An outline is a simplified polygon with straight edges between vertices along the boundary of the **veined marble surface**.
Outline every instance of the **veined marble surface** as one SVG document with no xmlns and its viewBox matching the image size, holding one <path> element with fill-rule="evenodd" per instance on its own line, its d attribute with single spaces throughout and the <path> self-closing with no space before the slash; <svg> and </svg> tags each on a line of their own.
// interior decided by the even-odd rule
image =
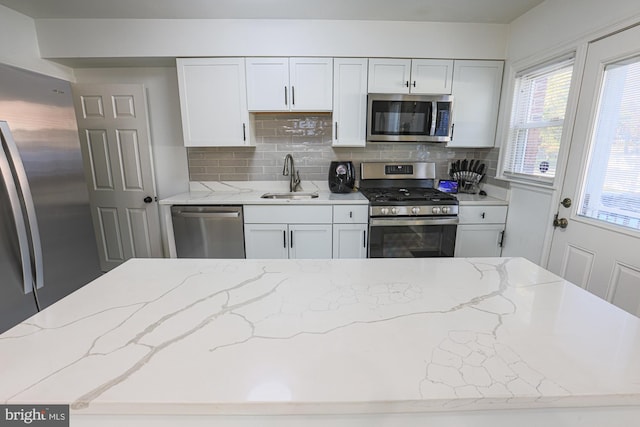
<svg viewBox="0 0 640 427">
<path fill-rule="evenodd" d="M 525 408 L 565 408 L 589 406 L 627 406 L 637 408 L 640 403 L 640 320 L 521 258 L 425 258 L 415 259 L 313 260 L 196 260 L 138 259 L 129 261 L 0 336 L 0 403 L 70 403 L 75 414 L 327 414 L 386 413 Z"/>
<path fill-rule="evenodd" d="M 190 192 L 178 194 L 159 201 L 160 205 L 191 204 L 195 205 L 212 204 L 240 204 L 244 205 L 255 204 L 307 205 L 322 204 L 368 204 L 368 200 L 360 193 L 356 191 L 349 193 L 331 193 L 328 187 L 328 183 L 324 181 L 303 181 L 298 191 L 303 192 L 318 193 L 318 197 L 310 199 L 263 199 L 259 196 L 268 193 L 289 192 L 289 181 L 226 181 L 198 182 L 190 181 Z"/>
</svg>

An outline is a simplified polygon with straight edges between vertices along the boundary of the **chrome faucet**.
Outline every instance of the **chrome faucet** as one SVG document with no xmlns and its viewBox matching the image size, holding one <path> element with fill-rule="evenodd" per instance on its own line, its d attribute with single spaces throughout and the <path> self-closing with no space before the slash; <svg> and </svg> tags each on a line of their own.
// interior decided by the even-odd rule
<svg viewBox="0 0 640 427">
<path fill-rule="evenodd" d="M 293 158 L 291 154 L 287 154 L 284 159 L 283 176 L 290 176 L 290 192 L 295 192 L 300 184 L 299 171 L 295 170 L 294 162 Z"/>
</svg>

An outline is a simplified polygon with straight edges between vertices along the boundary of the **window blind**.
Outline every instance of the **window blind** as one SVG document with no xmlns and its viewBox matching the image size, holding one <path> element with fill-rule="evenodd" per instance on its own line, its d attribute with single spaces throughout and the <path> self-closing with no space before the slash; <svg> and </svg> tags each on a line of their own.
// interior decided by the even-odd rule
<svg viewBox="0 0 640 427">
<path fill-rule="evenodd" d="M 552 182 L 555 176 L 569 92 L 572 76 L 574 61 L 573 57 L 517 74 L 503 171 L 504 175 L 516 178 L 531 179 Z"/>
<path fill-rule="evenodd" d="M 580 215 L 619 226 L 640 231 L 640 57 L 635 58 L 606 66 L 596 124 L 590 148 L 590 158 L 581 196 Z"/>
</svg>

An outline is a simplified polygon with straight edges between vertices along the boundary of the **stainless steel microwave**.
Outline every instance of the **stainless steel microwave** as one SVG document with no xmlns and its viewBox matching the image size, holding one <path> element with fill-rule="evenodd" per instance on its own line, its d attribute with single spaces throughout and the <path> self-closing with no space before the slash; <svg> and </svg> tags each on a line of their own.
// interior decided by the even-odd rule
<svg viewBox="0 0 640 427">
<path fill-rule="evenodd" d="M 367 141 L 433 142 L 447 142 L 451 140 L 452 126 L 452 113 L 453 97 L 449 95 L 430 95 L 378 94 L 368 94 Z"/>
</svg>

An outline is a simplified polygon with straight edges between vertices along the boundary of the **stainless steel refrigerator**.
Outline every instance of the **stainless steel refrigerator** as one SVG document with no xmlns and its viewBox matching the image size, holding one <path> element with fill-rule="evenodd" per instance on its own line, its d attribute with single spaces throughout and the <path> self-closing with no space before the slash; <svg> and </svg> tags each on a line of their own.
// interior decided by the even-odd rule
<svg viewBox="0 0 640 427">
<path fill-rule="evenodd" d="M 93 229 L 73 106 L 70 84 L 65 81 L 0 64 L 0 124 L 1 136 L 0 159 L 0 334 L 91 281 L 101 274 Z"/>
</svg>

